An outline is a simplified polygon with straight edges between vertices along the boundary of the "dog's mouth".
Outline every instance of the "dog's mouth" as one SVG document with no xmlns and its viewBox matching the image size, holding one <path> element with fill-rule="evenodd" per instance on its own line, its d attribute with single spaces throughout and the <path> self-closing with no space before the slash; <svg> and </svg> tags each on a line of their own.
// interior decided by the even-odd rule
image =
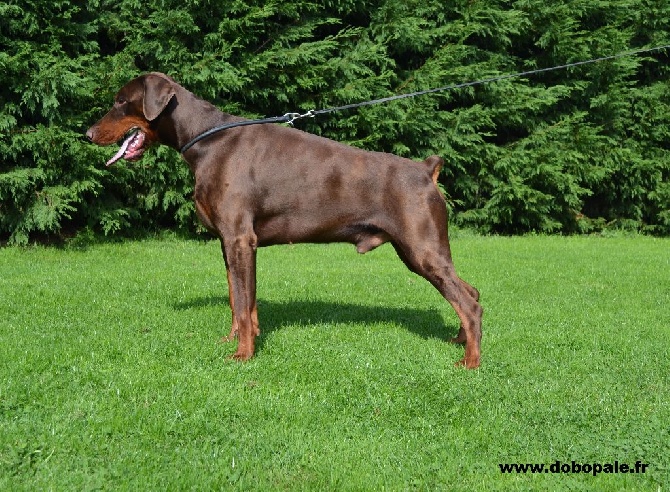
<svg viewBox="0 0 670 492">
<path fill-rule="evenodd" d="M 143 131 L 137 128 L 132 128 L 124 139 L 119 150 L 111 159 L 107 161 L 106 166 L 110 166 L 122 158 L 129 161 L 133 161 L 139 159 L 143 154 L 145 149 L 146 135 Z"/>
</svg>

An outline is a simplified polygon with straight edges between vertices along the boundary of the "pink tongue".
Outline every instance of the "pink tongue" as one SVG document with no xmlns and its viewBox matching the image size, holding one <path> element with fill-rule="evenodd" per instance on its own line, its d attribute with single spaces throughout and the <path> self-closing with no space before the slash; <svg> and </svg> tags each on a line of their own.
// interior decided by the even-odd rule
<svg viewBox="0 0 670 492">
<path fill-rule="evenodd" d="M 122 158 L 130 143 L 135 136 L 137 132 L 133 132 L 130 136 L 128 136 L 122 144 L 119 150 L 111 159 L 107 161 L 106 166 L 110 166 L 117 161 Z"/>
</svg>

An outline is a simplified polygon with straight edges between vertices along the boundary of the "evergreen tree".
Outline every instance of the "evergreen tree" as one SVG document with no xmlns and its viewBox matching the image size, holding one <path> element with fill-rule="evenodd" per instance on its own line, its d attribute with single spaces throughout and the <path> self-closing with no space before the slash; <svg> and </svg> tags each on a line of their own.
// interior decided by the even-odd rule
<svg viewBox="0 0 670 492">
<path fill-rule="evenodd" d="M 152 150 L 139 162 L 118 165 L 108 171 L 102 164 L 111 151 L 86 143 L 82 133 L 110 107 L 115 92 L 130 79 L 145 71 L 162 71 L 227 112 L 250 117 L 271 116 L 356 102 L 537 68 L 550 67 L 639 48 L 670 44 L 670 5 L 664 0 L 562 0 L 550 3 L 537 0 L 502 1 L 359 0 L 269 2 L 238 0 L 227 2 L 156 0 L 104 0 L 70 1 L 23 0 L 0 3 L 0 237 L 18 245 L 45 234 L 68 234 L 86 230 L 108 234 L 164 228 L 197 229 L 192 203 L 192 178 L 177 153 L 163 147 Z M 670 234 L 670 115 L 669 52 L 661 51 L 393 102 L 300 121 L 299 128 L 359 146 L 419 159 L 436 152 L 447 162 L 441 178 L 457 223 L 489 232 L 588 232 L 616 226 L 664 235 Z"/>
</svg>

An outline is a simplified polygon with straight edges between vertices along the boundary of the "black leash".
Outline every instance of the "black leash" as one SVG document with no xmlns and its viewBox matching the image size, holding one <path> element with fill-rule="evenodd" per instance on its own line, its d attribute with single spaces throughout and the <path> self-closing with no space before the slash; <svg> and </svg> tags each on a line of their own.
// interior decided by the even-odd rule
<svg viewBox="0 0 670 492">
<path fill-rule="evenodd" d="M 372 105 L 439 92 L 486 84 L 500 81 L 515 78 L 565 69 L 583 65 L 596 63 L 670 48 L 670 44 L 651 48 L 647 48 L 581 61 L 545 68 L 530 70 L 511 74 L 507 74 L 478 80 L 410 93 L 403 94 L 319 110 L 311 110 L 304 114 L 296 113 L 287 113 L 282 116 L 253 120 L 246 120 L 217 126 L 199 135 L 182 147 L 180 152 L 184 153 L 197 142 L 213 134 L 226 129 L 242 126 L 270 123 L 287 123 L 292 125 L 294 121 L 304 118 Z"/>
</svg>

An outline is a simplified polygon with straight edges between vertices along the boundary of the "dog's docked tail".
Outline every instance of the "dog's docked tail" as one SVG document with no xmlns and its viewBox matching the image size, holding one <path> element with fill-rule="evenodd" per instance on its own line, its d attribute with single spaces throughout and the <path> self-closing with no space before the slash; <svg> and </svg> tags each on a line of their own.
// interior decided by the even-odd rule
<svg viewBox="0 0 670 492">
<path fill-rule="evenodd" d="M 443 158 L 436 155 L 433 155 L 426 158 L 423 162 L 428 166 L 428 170 L 434 184 L 437 185 L 438 176 L 444 162 Z"/>
</svg>

